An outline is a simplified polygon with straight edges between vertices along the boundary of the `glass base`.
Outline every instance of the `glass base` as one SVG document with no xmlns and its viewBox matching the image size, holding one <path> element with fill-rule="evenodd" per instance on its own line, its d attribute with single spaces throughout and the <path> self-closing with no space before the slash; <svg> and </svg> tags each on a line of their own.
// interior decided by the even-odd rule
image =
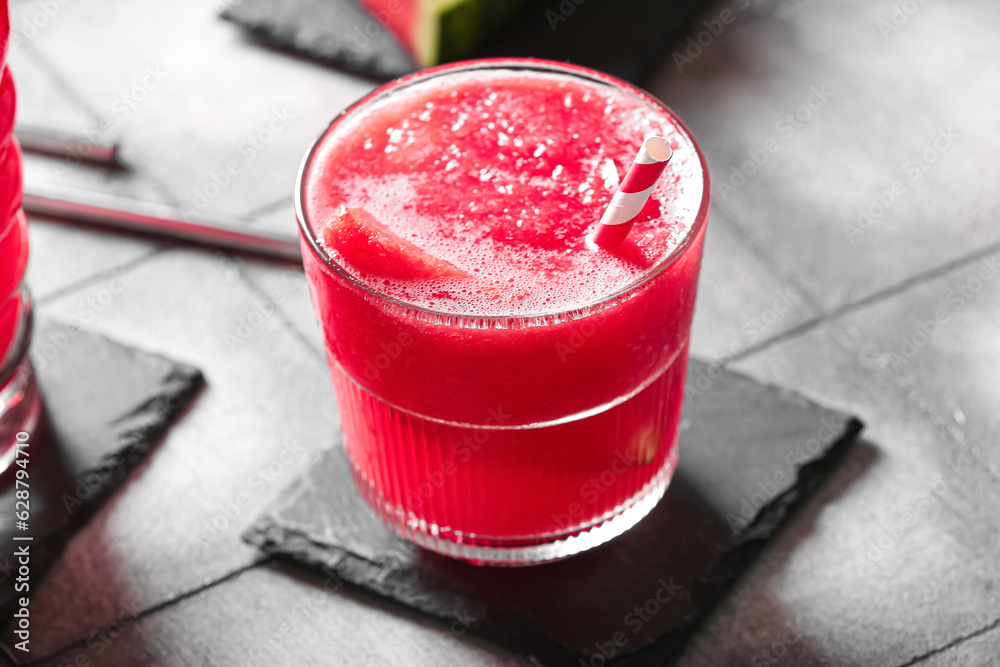
<svg viewBox="0 0 1000 667">
<path fill-rule="evenodd" d="M 524 539 L 501 539 L 464 535 L 421 521 L 407 520 L 407 513 L 387 502 L 352 464 L 356 484 L 366 502 L 386 525 L 401 537 L 431 551 L 478 565 L 507 566 L 527 566 L 560 560 L 596 547 L 624 533 L 649 514 L 663 496 L 672 478 L 678 462 L 678 449 L 675 445 L 659 471 L 633 498 L 597 520 L 561 533 Z"/>
<path fill-rule="evenodd" d="M 30 358 L 26 354 L 12 375 L 0 389 L 0 473 L 6 470 L 13 462 L 16 452 L 15 446 L 17 433 L 22 432 L 31 433 L 37 424 L 41 415 L 41 402 Z"/>
<path fill-rule="evenodd" d="M 28 289 L 22 286 L 19 295 L 21 312 L 18 329 L 8 357 L 0 363 L 0 474 L 12 464 L 16 454 L 15 444 L 17 434 L 21 432 L 31 433 L 40 419 L 42 406 L 33 368 L 28 352 L 33 326 L 33 309 Z"/>
</svg>

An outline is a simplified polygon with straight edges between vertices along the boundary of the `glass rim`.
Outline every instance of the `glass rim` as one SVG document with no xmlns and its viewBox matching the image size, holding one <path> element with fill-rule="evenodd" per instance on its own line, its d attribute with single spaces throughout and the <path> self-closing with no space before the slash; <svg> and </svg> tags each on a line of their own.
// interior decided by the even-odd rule
<svg viewBox="0 0 1000 667">
<path fill-rule="evenodd" d="M 474 320 L 480 323 L 504 323 L 511 322 L 552 321 L 572 320 L 595 312 L 644 287 L 682 257 L 706 223 L 711 194 L 709 174 L 703 153 L 688 127 L 671 108 L 651 94 L 634 85 L 599 71 L 573 64 L 534 58 L 487 58 L 460 61 L 422 70 L 393 80 L 379 86 L 337 113 L 311 144 L 300 164 L 295 184 L 294 209 L 301 237 L 315 258 L 336 276 L 380 301 L 416 313 L 449 320 Z M 482 69 L 509 70 L 564 74 L 603 85 L 615 87 L 663 110 L 693 146 L 701 167 L 703 183 L 702 199 L 693 223 L 676 247 L 642 278 L 591 303 L 553 312 L 497 315 L 449 312 L 417 305 L 389 295 L 354 276 L 321 248 L 304 206 L 307 176 L 314 157 L 325 139 L 338 123 L 354 112 L 397 91 L 424 81 L 455 73 Z"/>
<path fill-rule="evenodd" d="M 29 290 L 23 282 L 15 290 L 16 297 L 20 303 L 22 318 L 14 337 L 6 359 L 0 359 L 0 388 L 3 388 L 6 384 L 15 374 L 22 361 L 28 356 L 34 327 L 34 321 L 33 306 Z"/>
</svg>

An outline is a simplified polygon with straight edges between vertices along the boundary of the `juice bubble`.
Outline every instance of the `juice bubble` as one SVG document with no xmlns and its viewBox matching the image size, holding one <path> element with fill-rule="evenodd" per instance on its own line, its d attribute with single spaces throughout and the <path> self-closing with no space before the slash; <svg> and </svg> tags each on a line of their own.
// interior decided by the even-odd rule
<svg viewBox="0 0 1000 667">
<path fill-rule="evenodd" d="M 692 227 L 703 200 L 702 165 L 690 139 L 667 112 L 630 92 L 566 76 L 498 69 L 472 78 L 458 73 L 424 81 L 392 96 L 391 104 L 377 102 L 337 124 L 320 147 L 306 182 L 306 195 L 316 236 L 333 240 L 326 248 L 349 272 L 387 296 L 451 314 L 522 316 L 567 311 L 590 305 L 634 285 L 671 254 Z M 587 249 L 584 238 L 596 225 L 645 135 L 660 134 L 668 139 L 676 154 L 626 242 L 612 252 Z M 347 252 L 326 229 L 341 229 L 340 207 L 362 210 L 401 255 L 392 259 L 378 242 L 368 252 Z M 436 273 L 434 264 L 450 268 Z"/>
</svg>

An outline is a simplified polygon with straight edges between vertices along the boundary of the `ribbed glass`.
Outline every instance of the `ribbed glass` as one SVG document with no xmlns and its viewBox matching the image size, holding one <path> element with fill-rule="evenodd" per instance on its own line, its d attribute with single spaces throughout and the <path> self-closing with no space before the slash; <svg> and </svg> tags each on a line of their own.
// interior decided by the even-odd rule
<svg viewBox="0 0 1000 667">
<path fill-rule="evenodd" d="M 334 359 L 330 359 L 347 452 L 357 484 L 370 506 L 398 534 L 432 550 L 480 563 L 515 565 L 559 559 L 597 545 L 623 532 L 649 512 L 662 495 L 677 463 L 677 438 L 687 356 L 685 349 L 671 365 L 639 392 L 604 409 L 543 424 L 507 427 L 494 423 L 503 416 L 502 408 L 494 411 L 493 424 L 468 426 L 427 418 L 387 404 L 348 376 Z"/>
<path fill-rule="evenodd" d="M 307 154 L 300 171 L 295 200 L 306 274 L 323 335 L 337 396 L 346 450 L 358 488 L 379 517 L 399 535 L 436 552 L 482 564 L 522 565 L 559 559 L 593 547 L 627 530 L 650 511 L 663 494 L 677 464 L 677 442 L 690 331 L 710 190 L 705 180 L 701 207 L 690 229 L 671 254 L 638 282 L 600 300 L 568 311 L 521 316 L 456 315 L 423 308 L 394 299 L 355 278 L 324 251 L 315 236 L 323 221 L 310 221 L 306 183 L 314 155 L 339 121 L 424 79 L 477 70 L 515 69 L 577 77 L 632 94 L 669 115 L 697 153 L 706 178 L 705 162 L 685 127 L 662 103 L 626 83 L 581 67 L 527 59 L 501 59 L 458 63 L 414 74 L 382 87 L 340 114 Z"/>
</svg>

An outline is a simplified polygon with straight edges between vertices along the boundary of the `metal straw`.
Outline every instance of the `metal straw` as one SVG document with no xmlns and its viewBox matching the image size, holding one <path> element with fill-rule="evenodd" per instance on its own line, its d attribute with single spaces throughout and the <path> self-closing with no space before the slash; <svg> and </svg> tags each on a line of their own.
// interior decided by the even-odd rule
<svg viewBox="0 0 1000 667">
<path fill-rule="evenodd" d="M 201 214 L 191 221 L 180 220 L 179 212 L 171 207 L 130 200 L 103 194 L 48 184 L 25 184 L 23 207 L 27 213 L 55 217 L 161 236 L 222 248 L 251 252 L 285 260 L 302 261 L 298 237 L 259 231 L 247 231 L 247 221 Z"/>
<path fill-rule="evenodd" d="M 22 148 L 26 151 L 62 157 L 73 158 L 92 163 L 107 166 L 117 166 L 117 144 L 95 141 L 80 136 L 33 127 L 27 127 L 18 123 L 15 129 L 15 134 Z"/>
</svg>

